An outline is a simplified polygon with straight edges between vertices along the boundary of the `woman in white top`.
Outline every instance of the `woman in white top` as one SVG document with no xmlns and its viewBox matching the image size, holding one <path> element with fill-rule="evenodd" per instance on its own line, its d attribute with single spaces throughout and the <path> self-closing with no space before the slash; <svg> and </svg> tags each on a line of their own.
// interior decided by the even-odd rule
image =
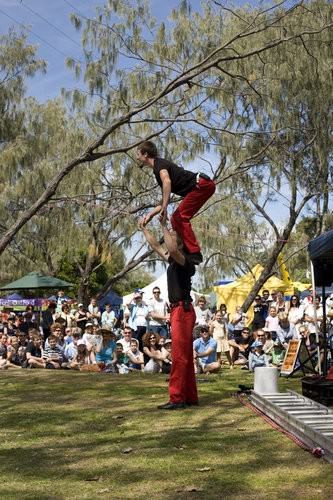
<svg viewBox="0 0 333 500">
<path fill-rule="evenodd" d="M 289 303 L 287 303 L 286 311 L 288 315 L 289 322 L 293 325 L 298 329 L 299 326 L 303 318 L 304 314 L 304 308 L 300 303 L 299 297 L 296 295 L 292 295 Z"/>
</svg>

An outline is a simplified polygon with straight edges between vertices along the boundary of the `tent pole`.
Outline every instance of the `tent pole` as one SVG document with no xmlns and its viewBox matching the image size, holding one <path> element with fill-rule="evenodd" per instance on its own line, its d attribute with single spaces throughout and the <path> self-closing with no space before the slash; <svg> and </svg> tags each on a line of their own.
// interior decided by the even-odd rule
<svg viewBox="0 0 333 500">
<path fill-rule="evenodd" d="M 326 310 L 325 289 L 325 285 L 323 285 L 322 288 L 322 300 L 323 316 L 322 329 L 322 333 L 324 337 L 324 350 L 323 369 L 323 374 L 325 378 L 327 374 L 327 325 Z"/>
<path fill-rule="evenodd" d="M 314 269 L 312 261 L 310 261 L 311 271 L 312 291 L 312 301 L 314 313 L 315 327 L 316 343 L 317 347 L 318 365 L 318 370 L 320 377 L 322 374 L 320 355 L 319 336 L 318 328 L 317 315 L 315 304 L 315 299 L 316 295 L 315 288 L 315 284 Z"/>
</svg>

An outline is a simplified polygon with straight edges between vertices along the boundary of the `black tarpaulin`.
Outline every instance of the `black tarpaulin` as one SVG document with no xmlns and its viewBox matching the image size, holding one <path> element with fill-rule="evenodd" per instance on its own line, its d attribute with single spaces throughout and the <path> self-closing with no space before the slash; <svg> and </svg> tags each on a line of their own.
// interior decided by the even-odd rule
<svg viewBox="0 0 333 500">
<path fill-rule="evenodd" d="M 310 241 L 308 245 L 308 251 L 310 259 L 313 264 L 315 282 L 316 286 L 330 286 L 333 282 L 333 229 L 327 232 Z"/>
</svg>

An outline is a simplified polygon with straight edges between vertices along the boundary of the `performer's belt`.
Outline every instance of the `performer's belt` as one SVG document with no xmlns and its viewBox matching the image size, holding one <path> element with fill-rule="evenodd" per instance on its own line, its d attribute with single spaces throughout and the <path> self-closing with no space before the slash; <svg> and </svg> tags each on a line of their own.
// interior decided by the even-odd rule
<svg viewBox="0 0 333 500">
<path fill-rule="evenodd" d="M 183 307 L 185 311 L 189 311 L 191 307 L 192 301 L 190 300 L 187 300 L 183 301 L 179 301 L 174 303 L 170 303 L 170 308 L 172 309 L 179 306 L 183 306 Z"/>
<path fill-rule="evenodd" d="M 203 173 L 199 172 L 196 177 L 196 183 L 198 183 L 201 177 L 202 178 L 206 180 L 209 181 L 211 180 L 210 177 Z"/>
</svg>

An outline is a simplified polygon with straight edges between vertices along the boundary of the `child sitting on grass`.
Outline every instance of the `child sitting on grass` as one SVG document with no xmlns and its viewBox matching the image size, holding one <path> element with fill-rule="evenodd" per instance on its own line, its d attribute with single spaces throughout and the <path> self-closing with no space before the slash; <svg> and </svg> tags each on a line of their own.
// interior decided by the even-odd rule
<svg viewBox="0 0 333 500">
<path fill-rule="evenodd" d="M 268 361 L 263 349 L 263 344 L 261 341 L 257 340 L 252 344 L 251 349 L 251 351 L 249 355 L 249 370 L 253 372 L 255 368 L 268 366 Z"/>
</svg>

